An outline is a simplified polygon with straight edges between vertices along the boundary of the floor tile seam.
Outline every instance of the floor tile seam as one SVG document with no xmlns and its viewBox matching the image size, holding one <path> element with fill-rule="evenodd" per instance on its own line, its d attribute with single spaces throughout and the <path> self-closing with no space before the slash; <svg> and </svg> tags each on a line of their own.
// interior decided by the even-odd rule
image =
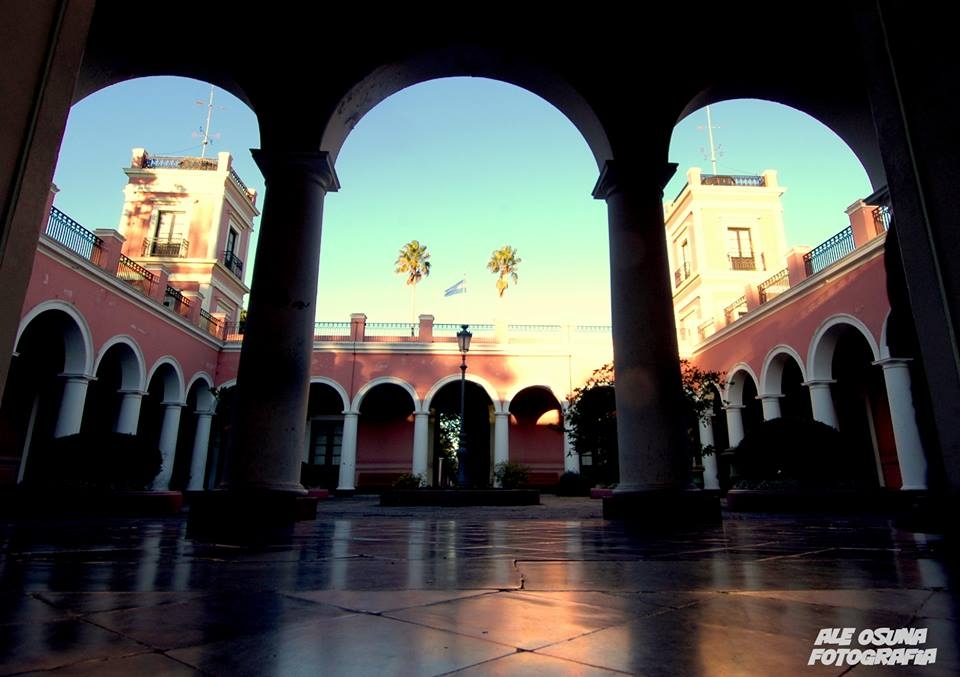
<svg viewBox="0 0 960 677">
<path fill-rule="evenodd" d="M 498 646 L 507 647 L 515 651 L 522 649 L 514 644 L 508 644 L 501 641 L 497 641 L 486 637 L 480 637 L 476 635 L 457 631 L 453 629 L 437 627 L 430 624 L 396 616 L 385 612 L 380 614 L 367 614 L 377 616 L 383 619 L 407 624 L 413 626 L 460 637 L 480 641 Z"/>
<path fill-rule="evenodd" d="M 511 590 L 505 590 L 501 588 L 492 588 L 488 589 L 476 589 L 477 593 L 448 599 L 443 599 L 423 604 L 418 604 L 374 611 L 354 609 L 330 602 L 322 602 L 298 596 L 295 591 L 281 591 L 280 594 L 288 598 L 343 610 L 351 615 L 384 616 L 389 613 L 394 613 L 411 609 L 419 609 L 462 600 L 475 599 Z M 369 591 L 363 590 L 355 590 L 361 593 Z M 352 592 L 347 590 L 337 592 Z M 384 592 L 394 592 L 390 590 Z M 402 590 L 406 592 L 411 590 Z"/>
<path fill-rule="evenodd" d="M 543 647 L 533 650 L 518 648 L 513 652 L 504 656 L 490 658 L 471 665 L 459 668 L 455 670 L 434 675 L 433 677 L 451 677 L 467 670 L 494 663 L 506 659 L 513 655 L 528 653 L 574 665 L 598 669 L 613 673 L 627 675 L 632 675 L 636 677 L 636 673 L 626 672 L 612 667 L 589 663 L 571 658 L 552 655 L 547 653 L 541 653 L 541 648 L 547 648 L 555 645 L 548 645 L 548 647 Z"/>
<path fill-rule="evenodd" d="M 40 668 L 33 667 L 25 670 L 18 670 L 2 673 L 3 677 L 16 677 L 20 675 L 25 675 L 51 673 L 67 668 L 80 667 L 89 665 L 92 666 L 98 663 L 105 663 L 117 660 L 121 660 L 138 656 L 157 654 L 155 655 L 162 655 L 184 665 L 186 664 L 174 658 L 167 656 L 164 652 L 153 649 L 146 648 L 141 651 L 134 651 L 108 656 L 98 656 L 86 658 L 70 663 L 66 663 Z M 199 669 L 188 665 L 191 669 Z"/>
<path fill-rule="evenodd" d="M 641 617 L 647 617 L 657 615 L 687 608 L 701 603 L 703 601 L 695 599 L 686 603 L 678 605 L 660 604 L 638 600 L 640 602 L 650 607 L 649 613 L 637 614 L 631 614 L 631 616 L 638 615 Z M 611 608 L 602 606 L 589 602 L 570 600 L 564 600 L 562 604 L 569 605 L 583 606 L 593 609 L 600 609 L 609 612 Z M 550 595 L 550 591 L 530 590 L 523 590 L 514 591 L 524 595 L 538 597 L 545 599 L 551 599 Z M 617 595 L 602 591 L 595 591 L 599 594 L 604 594 L 609 595 L 612 599 L 630 599 L 626 597 L 621 597 Z M 670 590 L 671 593 L 676 592 L 690 594 L 694 593 L 690 591 L 676 591 Z"/>
</svg>

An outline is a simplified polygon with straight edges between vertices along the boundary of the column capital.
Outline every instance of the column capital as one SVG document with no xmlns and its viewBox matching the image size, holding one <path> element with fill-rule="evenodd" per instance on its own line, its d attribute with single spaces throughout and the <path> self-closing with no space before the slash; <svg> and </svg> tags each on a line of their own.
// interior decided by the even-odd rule
<svg viewBox="0 0 960 677">
<path fill-rule="evenodd" d="M 780 400 L 779 399 L 784 397 L 784 394 L 780 393 L 771 394 L 757 395 L 756 399 L 762 402 L 763 400 L 772 401 Z"/>
<path fill-rule="evenodd" d="M 356 418 L 359 416 L 359 412 L 351 411 L 347 410 L 343 412 L 342 412 L 345 417 L 349 417 Z"/>
<path fill-rule="evenodd" d="M 135 388 L 131 389 L 121 389 L 123 388 L 117 390 L 118 393 L 125 396 L 128 395 L 135 395 L 139 397 L 142 397 L 147 394 L 146 392 Z"/>
<path fill-rule="evenodd" d="M 637 184 L 655 186 L 662 198 L 664 188 L 674 174 L 678 165 L 670 162 L 658 167 L 655 163 L 642 164 L 633 162 L 624 162 L 611 159 L 605 162 L 598 179 L 592 192 L 592 196 L 599 200 L 605 200 L 615 193 L 624 189 L 626 185 Z"/>
<path fill-rule="evenodd" d="M 162 406 L 170 408 L 182 408 L 186 406 L 186 402 L 182 401 L 162 401 L 161 404 Z"/>
<path fill-rule="evenodd" d="M 801 383 L 801 385 L 811 388 L 822 387 L 826 387 L 837 382 L 833 379 L 812 379 Z"/>
<path fill-rule="evenodd" d="M 326 192 L 335 192 L 339 190 L 340 185 L 331 156 L 327 151 L 298 151 L 251 149 L 254 160 L 264 175 L 265 181 L 269 182 L 273 179 L 283 181 L 292 173 L 309 177 L 314 181 Z"/>
<path fill-rule="evenodd" d="M 901 367 L 907 367 L 913 360 L 913 358 L 894 357 L 886 357 L 872 362 L 872 365 L 879 366 L 885 370 L 890 368 Z"/>
<path fill-rule="evenodd" d="M 65 372 L 58 375 L 58 376 L 66 381 L 71 382 L 89 382 L 95 379 L 94 377 L 83 373 L 69 373 Z"/>
<path fill-rule="evenodd" d="M 725 411 L 736 410 L 742 410 L 746 408 L 744 404 L 726 404 L 722 407 Z"/>
<path fill-rule="evenodd" d="M 429 410 L 416 410 L 413 412 L 414 416 L 429 416 L 430 414 Z"/>
<path fill-rule="evenodd" d="M 495 417 L 504 417 L 509 419 L 509 418 L 511 414 L 509 411 L 497 411 L 499 412 L 494 412 Z"/>
</svg>

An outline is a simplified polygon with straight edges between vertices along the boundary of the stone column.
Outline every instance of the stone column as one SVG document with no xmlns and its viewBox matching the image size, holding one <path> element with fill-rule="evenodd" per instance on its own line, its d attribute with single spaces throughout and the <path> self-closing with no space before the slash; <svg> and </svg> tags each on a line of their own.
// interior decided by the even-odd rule
<svg viewBox="0 0 960 677">
<path fill-rule="evenodd" d="M 780 399 L 784 396 L 781 394 L 773 394 L 771 395 L 764 395 L 759 397 L 762 407 L 763 417 L 765 421 L 767 421 L 778 418 L 782 416 L 780 403 Z"/>
<path fill-rule="evenodd" d="M 210 435 L 213 413 L 209 411 L 196 411 L 197 421 L 192 451 L 190 473 L 187 490 L 192 491 L 203 490 Z"/>
<path fill-rule="evenodd" d="M 314 329 L 323 202 L 326 193 L 339 187 L 330 156 L 325 152 L 254 150 L 253 155 L 265 178 L 266 190 L 243 344 L 241 350 L 228 451 L 229 465 L 223 488 L 245 492 L 274 493 L 284 512 L 291 503 L 280 496 L 306 493 L 300 482 L 300 452 L 305 430 Z"/>
<path fill-rule="evenodd" d="M 745 407 L 742 405 L 734 405 L 730 404 L 723 407 L 726 413 L 728 433 L 728 441 L 731 448 L 735 448 L 744 437 L 744 429 L 742 412 Z"/>
<path fill-rule="evenodd" d="M 668 519 L 698 520 L 707 516 L 698 507 L 714 510 L 703 503 L 687 506 L 687 502 L 702 500 L 689 496 L 703 492 L 685 492 L 689 471 L 688 441 L 682 425 L 684 408 L 662 204 L 663 187 L 677 167 L 672 164 L 632 164 L 628 159 L 606 161 L 592 195 L 607 202 L 610 251 L 612 332 L 615 368 L 620 480 L 615 493 L 624 496 L 604 503 L 604 513 L 607 518 L 644 519 L 653 525 L 654 515 L 668 513 Z M 719 502 L 709 520 L 719 519 Z"/>
<path fill-rule="evenodd" d="M 428 471 L 429 411 L 418 411 L 414 413 L 414 428 L 413 451 L 412 471 L 414 475 L 419 475 L 429 482 L 430 478 Z"/>
<path fill-rule="evenodd" d="M 170 402 L 163 402 L 164 409 L 158 446 L 162 454 L 163 462 L 161 469 L 154 481 L 152 486 L 153 490 L 168 490 L 172 474 L 173 466 L 175 459 L 181 412 L 184 403 Z"/>
<path fill-rule="evenodd" d="M 830 385 L 836 381 L 824 379 L 822 380 L 812 380 L 802 384 L 808 387 L 810 394 L 812 409 L 812 413 L 814 420 L 824 423 L 838 429 L 839 427 L 831 392 Z"/>
<path fill-rule="evenodd" d="M 908 359 L 898 358 L 886 358 L 873 363 L 882 367 L 902 481 L 901 490 L 925 490 L 927 486 L 927 464 L 916 420 L 915 410 L 912 396 Z"/>
<path fill-rule="evenodd" d="M 704 490 L 719 490 L 718 468 L 717 457 L 719 450 L 714 448 L 712 453 L 702 456 L 703 476 Z M 709 414 L 699 421 L 699 436 L 700 442 L 703 447 L 709 447 L 713 448 L 715 443 L 713 431 L 713 414 Z"/>
<path fill-rule="evenodd" d="M 358 413 L 348 411 L 344 416 L 344 424 L 341 445 L 341 454 L 337 492 L 355 492 L 355 469 L 357 449 Z"/>
<path fill-rule="evenodd" d="M 142 398 L 144 393 L 138 390 L 119 390 L 122 398 L 115 429 L 117 433 L 131 434 L 135 435 L 137 432 Z"/>
<path fill-rule="evenodd" d="M 510 412 L 496 412 L 494 426 L 494 468 L 498 463 L 509 462 L 509 424 Z"/>
<path fill-rule="evenodd" d="M 80 432 L 82 421 L 85 401 L 90 377 L 82 374 L 60 374 L 64 381 L 64 388 L 59 412 L 54 431 L 54 437 L 63 437 Z"/>
</svg>

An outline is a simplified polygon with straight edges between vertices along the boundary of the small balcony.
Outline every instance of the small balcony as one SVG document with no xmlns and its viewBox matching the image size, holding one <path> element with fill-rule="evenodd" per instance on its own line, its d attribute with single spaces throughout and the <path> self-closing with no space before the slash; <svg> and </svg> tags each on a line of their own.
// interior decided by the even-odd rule
<svg viewBox="0 0 960 677">
<path fill-rule="evenodd" d="M 222 259 L 224 266 L 234 274 L 238 278 L 242 279 L 243 271 L 243 260 L 238 257 L 233 251 L 225 251 Z"/>
<path fill-rule="evenodd" d="M 743 271 L 753 271 L 757 270 L 755 257 L 751 256 L 748 257 L 744 256 L 729 256 L 730 265 L 732 270 Z"/>
<path fill-rule="evenodd" d="M 675 286 L 678 287 L 691 276 L 690 263 L 685 262 L 674 271 Z"/>
<path fill-rule="evenodd" d="M 179 236 L 173 236 L 175 237 L 162 239 L 152 238 L 145 239 L 143 244 L 142 257 L 148 257 L 182 258 L 186 257 L 189 247 L 189 242 L 185 239 Z"/>
</svg>

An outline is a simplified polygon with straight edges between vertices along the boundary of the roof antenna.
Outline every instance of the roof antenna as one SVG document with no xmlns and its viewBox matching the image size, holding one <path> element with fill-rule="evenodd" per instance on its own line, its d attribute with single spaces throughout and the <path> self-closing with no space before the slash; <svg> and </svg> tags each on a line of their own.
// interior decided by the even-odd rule
<svg viewBox="0 0 960 677">
<path fill-rule="evenodd" d="M 717 158 L 723 154 L 720 146 L 715 145 L 713 135 L 713 129 L 715 128 L 712 122 L 711 110 L 709 105 L 706 106 L 708 141 L 710 148 L 710 158 L 713 175 L 717 175 Z M 701 151 L 706 157 L 706 154 L 701 147 Z M 704 129 L 701 125 L 699 128 Z"/>
<path fill-rule="evenodd" d="M 201 129 L 200 135 L 202 136 L 200 159 L 204 158 L 207 147 L 211 142 L 211 135 L 209 133 L 214 105 L 214 86 L 211 85 L 207 110 L 206 123 Z M 220 133 L 212 135 L 213 139 L 220 139 Z M 202 99 L 195 102 L 200 106 L 204 103 Z M 195 131 L 194 136 L 198 135 Z"/>
</svg>

